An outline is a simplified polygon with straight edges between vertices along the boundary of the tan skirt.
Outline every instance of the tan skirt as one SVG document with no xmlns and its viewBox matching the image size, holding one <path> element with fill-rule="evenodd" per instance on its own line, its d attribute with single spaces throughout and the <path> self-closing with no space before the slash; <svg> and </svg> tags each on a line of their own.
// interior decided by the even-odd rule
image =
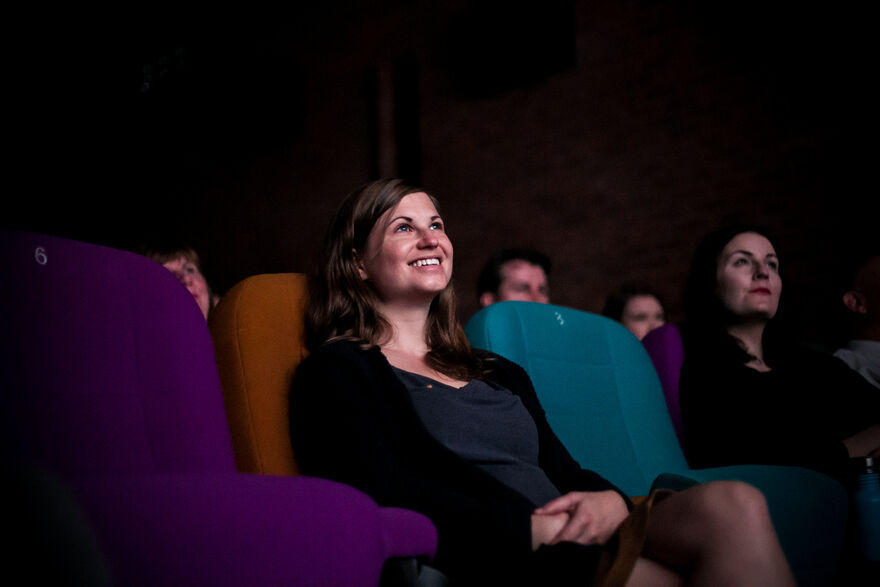
<svg viewBox="0 0 880 587">
<path fill-rule="evenodd" d="M 649 496 L 633 498 L 634 507 L 630 514 L 621 524 L 613 536 L 604 546 L 591 585 L 598 587 L 621 587 L 625 585 L 643 549 L 646 538 L 648 521 L 654 504 L 672 494 L 673 490 L 662 489 L 652 491 Z"/>
</svg>

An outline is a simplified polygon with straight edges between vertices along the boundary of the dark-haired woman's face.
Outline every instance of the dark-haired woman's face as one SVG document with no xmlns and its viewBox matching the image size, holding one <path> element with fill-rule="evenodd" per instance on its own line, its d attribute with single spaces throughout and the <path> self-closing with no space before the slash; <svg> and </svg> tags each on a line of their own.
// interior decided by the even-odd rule
<svg viewBox="0 0 880 587">
<path fill-rule="evenodd" d="M 644 294 L 631 297 L 624 306 L 621 318 L 621 323 L 641 340 L 651 331 L 665 324 L 665 311 L 659 300 L 653 295 Z"/>
<path fill-rule="evenodd" d="M 767 238 L 756 233 L 746 232 L 735 236 L 723 249 L 718 261 L 716 293 L 724 306 L 729 312 L 745 321 L 750 320 L 769 320 L 776 314 L 782 287 L 782 283 L 779 273 L 779 263 L 774 247 Z"/>
<path fill-rule="evenodd" d="M 381 300 L 386 303 L 401 303 L 429 301 L 446 287 L 451 279 L 453 258 L 453 248 L 445 232 L 444 224 L 431 199 L 423 192 L 406 195 L 397 206 L 383 214 L 372 229 L 362 252 L 359 270 L 361 278 L 370 281 L 378 293 Z"/>
</svg>

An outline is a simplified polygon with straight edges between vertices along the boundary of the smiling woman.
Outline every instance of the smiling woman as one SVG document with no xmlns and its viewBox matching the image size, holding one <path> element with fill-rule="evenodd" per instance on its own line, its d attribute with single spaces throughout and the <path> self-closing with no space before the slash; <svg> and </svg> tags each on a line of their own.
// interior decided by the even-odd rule
<svg viewBox="0 0 880 587">
<path fill-rule="evenodd" d="M 575 462 L 551 429 L 525 371 L 505 358 L 471 348 L 455 315 L 455 296 L 451 285 L 453 251 L 435 198 L 398 180 L 379 180 L 355 190 L 344 200 L 331 226 L 310 294 L 306 335 L 311 353 L 298 367 L 290 396 L 291 440 L 303 473 L 329 478 L 359 487 L 381 504 L 403 507 L 426 513 L 437 526 L 439 542 L 435 565 L 458 585 L 510 584 L 515 585 L 675 585 L 683 583 L 679 571 L 705 584 L 717 584 L 721 577 L 743 584 L 789 585 L 793 582 L 760 491 L 739 482 L 708 483 L 677 493 L 653 493 L 636 507 L 614 484 Z"/>
<path fill-rule="evenodd" d="M 405 195 L 397 206 L 382 215 L 368 237 L 363 256 L 359 258 L 358 269 L 362 279 L 371 283 L 379 296 L 380 302 L 378 308 L 384 315 L 393 311 L 398 304 L 410 302 L 424 309 L 426 297 L 429 302 L 450 283 L 453 257 L 452 245 L 444 230 L 444 226 L 434 203 L 423 191 Z"/>
<path fill-rule="evenodd" d="M 849 457 L 876 455 L 880 447 L 880 398 L 842 363 L 831 356 L 801 347 L 782 336 L 773 320 L 778 311 L 783 285 L 778 254 L 768 233 L 758 226 L 738 225 L 723 228 L 707 236 L 697 248 L 685 292 L 686 322 L 682 329 L 686 354 L 680 380 L 680 398 L 687 456 L 693 466 L 718 466 L 749 463 L 787 464 L 811 467 L 847 481 Z"/>
</svg>

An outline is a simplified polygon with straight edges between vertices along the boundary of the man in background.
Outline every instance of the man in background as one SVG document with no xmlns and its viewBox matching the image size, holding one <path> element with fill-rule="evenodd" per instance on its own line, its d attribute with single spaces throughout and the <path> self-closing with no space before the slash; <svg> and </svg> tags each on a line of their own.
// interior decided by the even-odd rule
<svg viewBox="0 0 880 587">
<path fill-rule="evenodd" d="M 481 308 L 494 303 L 504 301 L 529 301 L 549 304 L 549 277 L 551 265 L 549 258 L 540 252 L 527 249 L 507 249 L 497 253 L 490 258 L 478 278 L 478 297 Z"/>
<path fill-rule="evenodd" d="M 860 374 L 875 387 L 880 388 L 880 255 L 874 255 L 866 258 L 860 263 L 842 299 L 844 305 L 849 311 L 851 319 L 851 336 L 848 343 L 833 353 Z"/>
</svg>

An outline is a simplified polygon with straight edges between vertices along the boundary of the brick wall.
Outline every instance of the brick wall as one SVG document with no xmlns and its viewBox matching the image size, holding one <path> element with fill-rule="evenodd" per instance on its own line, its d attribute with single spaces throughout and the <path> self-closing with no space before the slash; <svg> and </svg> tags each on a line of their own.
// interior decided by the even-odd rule
<svg viewBox="0 0 880 587">
<path fill-rule="evenodd" d="M 464 319 L 476 310 L 474 280 L 485 258 L 496 249 L 518 244 L 540 248 L 553 258 L 552 298 L 557 303 L 597 312 L 611 288 L 628 278 L 649 281 L 665 296 L 673 319 L 680 318 L 680 292 L 692 250 L 699 236 L 721 223 L 744 218 L 766 224 L 779 236 L 785 282 L 783 304 L 804 335 L 815 338 L 825 333 L 821 317 L 830 294 L 833 271 L 854 236 L 872 236 L 873 217 L 865 210 L 877 197 L 870 173 L 870 139 L 876 126 L 861 30 L 867 20 L 845 7 L 810 12 L 797 4 L 721 3 L 626 1 L 601 3 L 578 0 L 560 4 L 553 18 L 533 21 L 527 11 L 494 20 L 481 11 L 475 30 L 496 44 L 493 60 L 471 64 L 509 76 L 479 96 L 461 86 L 461 48 L 475 46 L 475 37 L 462 37 L 462 18 L 473 18 L 476 2 L 428 3 L 393 2 L 357 17 L 317 11 L 305 21 L 297 16 L 226 24 L 236 35 L 179 36 L 177 41 L 151 41 L 158 50 L 187 49 L 189 83 L 207 62 L 237 58 L 235 68 L 214 66 L 217 79 L 182 111 L 160 133 L 135 123 L 139 136 L 120 131 L 113 119 L 142 120 L 147 103 L 125 103 L 109 111 L 82 101 L 92 119 L 76 128 L 112 134 L 116 141 L 79 156 L 71 145 L 77 181 L 40 184 L 42 194 L 60 187 L 80 199 L 74 207 L 67 198 L 53 213 L 26 203 L 6 224 L 126 247 L 150 230 L 182 229 L 205 258 L 209 278 L 221 292 L 252 273 L 309 270 L 328 220 L 343 194 L 377 174 L 374 79 L 378 67 L 407 59 L 418 103 L 400 123 L 416 130 L 420 182 L 439 197 L 456 249 L 456 276 Z M 548 56 L 558 61 L 518 77 L 516 62 L 557 34 L 571 36 Z M 98 223 L 94 209 L 133 210 Z M 143 52 L 132 51 L 119 74 L 143 61 Z M 250 121 L 263 126 L 263 132 L 244 132 Z"/>
</svg>

